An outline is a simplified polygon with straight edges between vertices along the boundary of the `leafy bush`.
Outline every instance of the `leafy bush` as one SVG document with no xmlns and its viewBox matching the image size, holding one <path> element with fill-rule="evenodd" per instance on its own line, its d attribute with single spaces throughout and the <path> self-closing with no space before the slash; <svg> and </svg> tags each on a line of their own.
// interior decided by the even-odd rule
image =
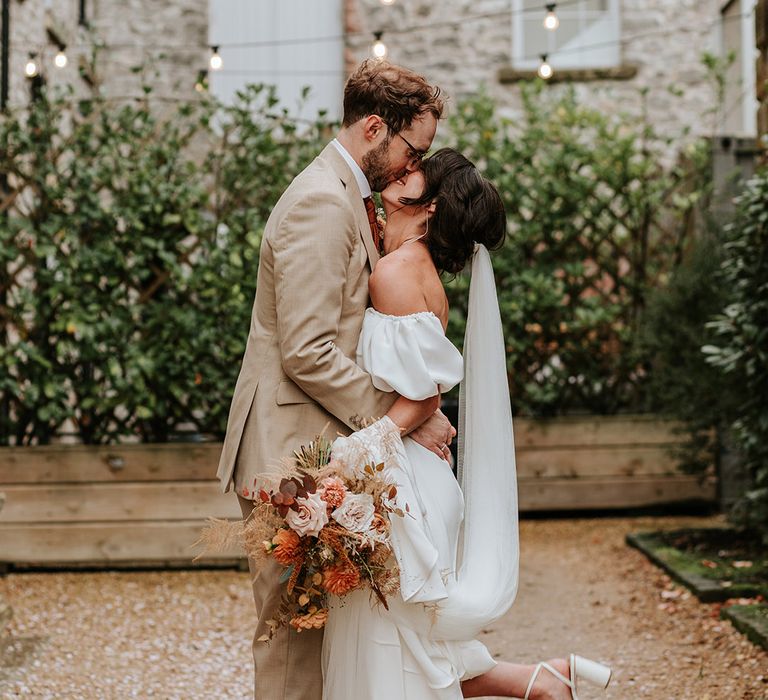
<svg viewBox="0 0 768 700">
<path fill-rule="evenodd" d="M 744 524 L 759 529 L 768 544 L 768 169 L 764 169 L 748 182 L 743 193 L 737 201 L 738 211 L 734 222 L 727 227 L 726 255 L 722 265 L 720 280 L 724 288 L 731 291 L 732 297 L 717 318 L 708 325 L 716 335 L 714 342 L 703 348 L 713 366 L 719 368 L 738 393 L 739 401 L 731 413 L 733 430 L 738 446 L 746 461 L 752 480 L 752 487 L 736 506 L 733 516 Z"/>
<path fill-rule="evenodd" d="M 7 444 L 47 443 L 69 420 L 80 440 L 94 444 L 134 434 L 145 440 L 166 440 L 180 424 L 201 432 L 222 433 L 249 322 L 261 232 L 271 206 L 292 177 L 321 148 L 324 120 L 300 132 L 296 123 L 277 110 L 272 90 L 254 85 L 241 93 L 235 106 L 224 108 L 209 101 L 182 105 L 174 115 L 159 119 L 145 102 L 116 106 L 97 99 L 72 103 L 67 95 L 45 100 L 0 121 L 0 138 L 6 147 L 0 155 L 0 170 L 8 172 L 13 201 L 0 225 L 0 285 L 6 340 L 0 348 L 1 440 Z"/>
<path fill-rule="evenodd" d="M 729 289 L 713 284 L 723 259 L 723 242 L 719 231 L 714 229 L 700 235 L 665 288 L 652 290 L 641 328 L 639 347 L 648 364 L 647 410 L 681 422 L 681 430 L 689 438 L 675 454 L 684 470 L 691 473 L 704 473 L 719 459 L 723 430 L 727 428 L 727 418 L 739 400 L 741 390 L 735 389 L 730 379 L 705 359 L 700 347 L 713 341 L 714 333 L 706 324 L 721 307 Z"/>
<path fill-rule="evenodd" d="M 659 139 L 649 127 L 621 117 L 612 118 L 577 101 L 573 91 L 549 97 L 538 86 L 523 88 L 523 117 L 515 122 L 498 117 L 489 98 L 482 97 L 462 103 L 450 121 L 452 142 L 478 164 L 500 189 L 509 214 L 510 234 L 505 248 L 493 256 L 506 339 L 512 395 L 516 410 L 531 414 L 551 415 L 577 411 L 604 414 L 643 407 L 647 372 L 645 359 L 638 349 L 639 327 L 650 290 L 664 284 L 681 259 L 681 252 L 691 234 L 694 208 L 705 187 L 700 177 L 706 162 L 706 149 L 695 143 L 677 166 L 662 166 L 670 142 Z M 455 315 L 463 313 L 465 280 L 459 280 L 451 290 Z M 456 341 L 464 332 L 460 323 L 456 325 Z"/>
<path fill-rule="evenodd" d="M 247 335 L 262 231 L 269 211 L 289 181 L 318 152 L 331 135 L 325 118 L 301 125 L 277 109 L 273 90 L 251 85 L 230 108 L 208 99 L 181 105 L 171 116 L 159 117 L 144 101 L 119 105 L 96 99 L 76 102 L 68 95 L 39 100 L 26 112 L 0 117 L 0 169 L 9 173 L 10 198 L 0 201 L 7 215 L 0 222 L 0 306 L 6 338 L 0 346 L 0 443 L 9 444 L 47 443 L 64 430 L 91 444 L 132 436 L 149 441 L 166 440 L 182 429 L 221 436 Z M 648 127 L 605 115 L 579 103 L 571 92 L 554 96 L 526 88 L 523 119 L 513 122 L 498 116 L 490 99 L 481 95 L 459 105 L 444 140 L 470 156 L 500 188 L 508 207 L 511 236 L 494 261 L 507 342 L 511 388 L 516 412 L 545 415 L 582 411 L 605 414 L 644 407 L 649 363 L 638 337 L 649 290 L 667 282 L 692 231 L 691 216 L 703 186 L 694 178 L 701 170 L 701 150 L 694 147 L 678 166 L 662 166 L 666 147 Z M 467 278 L 461 275 L 450 285 L 452 338 L 462 342 Z"/>
</svg>

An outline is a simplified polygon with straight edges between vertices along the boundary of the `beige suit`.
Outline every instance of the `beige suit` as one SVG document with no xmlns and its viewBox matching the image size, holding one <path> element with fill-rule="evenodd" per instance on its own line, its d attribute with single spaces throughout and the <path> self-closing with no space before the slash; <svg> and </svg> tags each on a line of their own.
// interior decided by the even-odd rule
<svg viewBox="0 0 768 700">
<path fill-rule="evenodd" d="M 244 515 L 250 511 L 249 502 L 240 496 L 253 494 L 255 478 L 266 468 L 305 443 L 329 424 L 328 437 L 351 432 L 355 416 L 370 417 L 385 415 L 395 396 L 374 390 L 370 377 L 353 362 L 368 299 L 368 277 L 378 258 L 360 191 L 351 169 L 334 146 L 330 145 L 291 183 L 270 214 L 262 240 L 255 299 L 247 345 L 231 405 L 225 440 L 217 474 L 225 491 L 234 483 Z M 323 634 L 282 629 L 269 645 L 254 641 L 256 700 L 321 700 L 320 652 Z M 280 599 L 279 568 L 273 565 L 255 578 L 254 587 L 258 621 L 255 638 L 261 636 Z"/>
</svg>

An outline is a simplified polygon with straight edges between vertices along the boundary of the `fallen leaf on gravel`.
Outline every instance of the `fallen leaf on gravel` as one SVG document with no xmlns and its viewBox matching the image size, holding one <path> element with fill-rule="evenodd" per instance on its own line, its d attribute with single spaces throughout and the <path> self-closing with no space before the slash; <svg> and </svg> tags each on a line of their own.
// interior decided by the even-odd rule
<svg viewBox="0 0 768 700">
<path fill-rule="evenodd" d="M 679 590 L 667 590 L 661 591 L 661 597 L 668 600 L 673 599 L 678 599 L 681 595 L 683 591 Z"/>
<path fill-rule="evenodd" d="M 717 562 L 712 561 L 707 559 L 703 559 L 699 561 L 702 565 L 708 568 L 717 568 L 718 566 Z"/>
</svg>

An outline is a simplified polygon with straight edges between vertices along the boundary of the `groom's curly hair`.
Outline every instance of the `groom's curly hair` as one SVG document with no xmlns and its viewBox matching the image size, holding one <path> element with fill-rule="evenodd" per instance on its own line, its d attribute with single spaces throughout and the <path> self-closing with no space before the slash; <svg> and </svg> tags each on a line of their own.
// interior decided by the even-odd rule
<svg viewBox="0 0 768 700">
<path fill-rule="evenodd" d="M 380 116 L 390 127 L 396 133 L 410 126 L 419 115 L 429 111 L 437 120 L 442 116 L 444 104 L 439 87 L 430 85 L 423 76 L 400 66 L 377 60 L 370 59 L 363 62 L 348 79 L 345 86 L 343 104 L 344 113 L 342 125 L 347 127 L 364 118 L 373 114 Z"/>
</svg>

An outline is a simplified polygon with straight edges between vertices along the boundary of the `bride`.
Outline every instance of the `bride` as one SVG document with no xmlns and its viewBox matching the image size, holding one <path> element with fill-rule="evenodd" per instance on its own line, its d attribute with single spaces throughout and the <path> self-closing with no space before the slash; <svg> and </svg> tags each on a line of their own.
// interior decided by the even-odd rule
<svg viewBox="0 0 768 700">
<path fill-rule="evenodd" d="M 392 519 L 392 543 L 400 573 L 400 592 L 385 609 L 361 589 L 331 601 L 322 654 L 324 700 L 456 700 L 463 697 L 499 696 L 541 700 L 576 700 L 579 679 L 607 687 L 611 669 L 576 655 L 531 666 L 496 661 L 475 637 L 510 608 L 517 590 L 519 560 L 515 455 L 502 332 L 489 251 L 503 245 L 507 225 L 503 205 L 496 190 L 464 156 L 445 148 L 423 162 L 423 168 L 391 183 L 382 193 L 387 222 L 384 237 L 385 255 L 368 281 L 372 307 L 367 310 L 357 352 L 357 362 L 371 375 L 375 387 L 417 401 L 436 396 L 462 381 L 458 482 L 446 461 L 407 437 L 397 446 L 395 477 L 402 505 L 409 504 L 406 517 Z M 445 336 L 449 310 L 439 273 L 458 273 L 471 260 L 471 284 L 463 357 Z M 353 440 L 374 452 L 387 442 L 383 437 L 401 432 L 388 417 L 334 444 L 334 455 L 343 452 L 346 443 Z"/>
</svg>

